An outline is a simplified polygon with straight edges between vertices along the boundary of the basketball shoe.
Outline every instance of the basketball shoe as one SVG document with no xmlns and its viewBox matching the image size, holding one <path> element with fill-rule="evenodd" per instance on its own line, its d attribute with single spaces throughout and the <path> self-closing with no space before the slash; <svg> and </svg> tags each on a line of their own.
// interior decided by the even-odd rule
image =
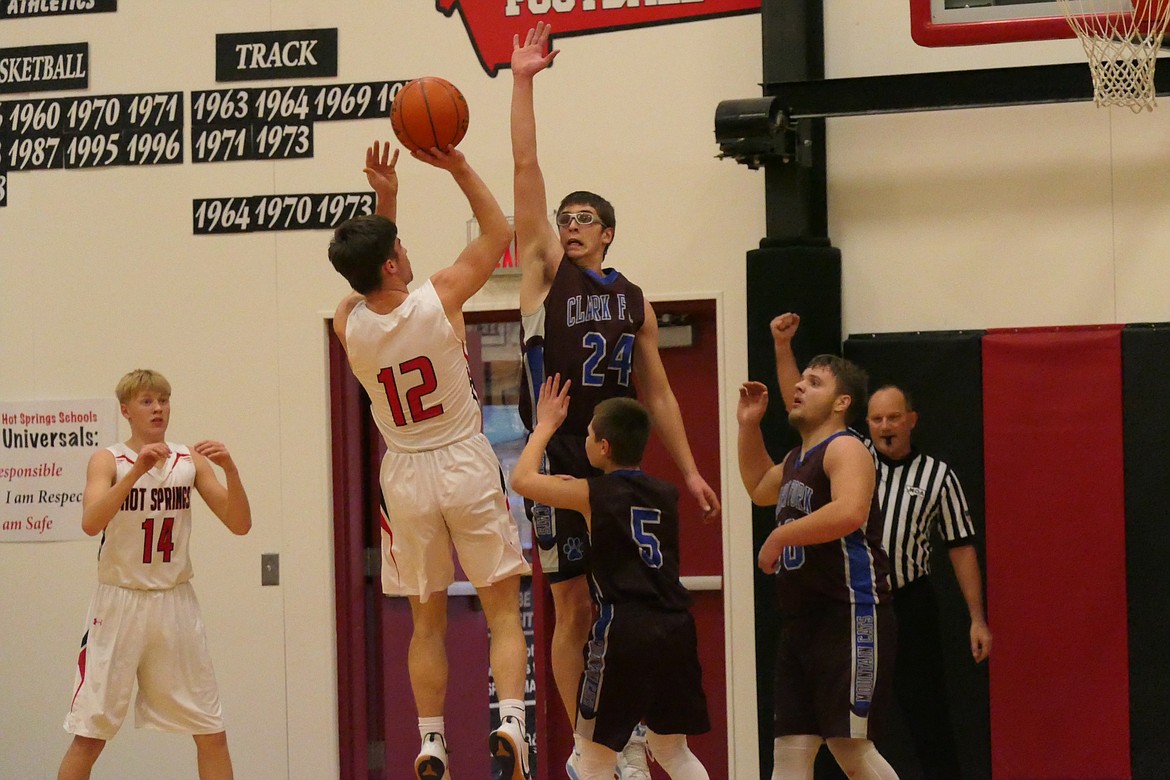
<svg viewBox="0 0 1170 780">
<path fill-rule="evenodd" d="M 566 762 L 565 767 L 568 780 L 580 780 L 580 776 L 578 768 L 578 761 L 580 756 L 575 747 Z"/>
<path fill-rule="evenodd" d="M 631 740 L 617 757 L 616 772 L 617 780 L 651 780 L 648 762 L 648 755 L 645 742 L 640 740 Z"/>
<path fill-rule="evenodd" d="M 525 738 L 522 724 L 517 718 L 509 716 L 502 719 L 501 726 L 489 734 L 489 747 L 492 763 L 492 780 L 529 780 L 530 776 L 528 764 L 528 744 Z"/>
<path fill-rule="evenodd" d="M 444 739 L 439 733 L 431 732 L 424 737 L 420 751 L 415 761 L 415 772 L 418 780 L 452 780 L 447 768 L 448 761 L 447 750 Z"/>
</svg>

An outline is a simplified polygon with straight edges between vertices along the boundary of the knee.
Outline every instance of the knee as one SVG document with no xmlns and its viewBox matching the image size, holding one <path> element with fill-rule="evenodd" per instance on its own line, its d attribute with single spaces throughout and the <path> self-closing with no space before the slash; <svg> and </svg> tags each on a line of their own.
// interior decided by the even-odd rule
<svg viewBox="0 0 1170 780">
<path fill-rule="evenodd" d="M 576 588 L 555 601 L 556 621 L 557 627 L 582 635 L 586 634 L 593 620 L 593 603 L 586 588 Z"/>
<path fill-rule="evenodd" d="M 788 735 L 775 738 L 773 748 L 774 771 L 772 777 L 795 778 L 802 780 L 812 780 L 814 766 L 817 754 L 824 739 L 815 735 Z"/>
<path fill-rule="evenodd" d="M 194 735 L 194 740 L 198 750 L 215 753 L 226 753 L 228 748 L 226 732 L 222 731 L 211 734 L 204 734 Z"/>
<path fill-rule="evenodd" d="M 874 746 L 871 741 L 864 739 L 832 738 L 825 741 L 827 746 L 840 767 L 847 774 L 855 773 L 863 764 L 869 751 L 874 750 Z"/>
<path fill-rule="evenodd" d="M 520 617 L 518 576 L 479 590 L 478 595 L 487 623 L 493 634 L 500 631 L 520 630 Z"/>
<path fill-rule="evenodd" d="M 444 641 L 447 628 L 446 615 L 430 615 L 416 614 L 412 626 L 412 640 L 429 642 Z"/>
<path fill-rule="evenodd" d="M 107 744 L 105 740 L 78 735 L 74 735 L 70 750 L 76 755 L 91 763 L 95 761 Z"/>
<path fill-rule="evenodd" d="M 649 730 L 647 734 L 647 743 L 651 754 L 658 763 L 673 777 L 679 776 L 682 769 L 701 764 L 690 750 L 685 735 L 661 735 Z"/>
</svg>

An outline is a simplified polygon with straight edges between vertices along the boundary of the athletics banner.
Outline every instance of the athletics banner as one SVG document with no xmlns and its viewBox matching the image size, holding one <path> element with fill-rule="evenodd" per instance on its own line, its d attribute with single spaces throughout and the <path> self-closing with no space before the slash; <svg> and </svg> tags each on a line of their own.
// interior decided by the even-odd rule
<svg viewBox="0 0 1170 780">
<path fill-rule="evenodd" d="M 762 0 L 642 0 L 555 0 L 505 0 L 501 3 L 478 0 L 436 0 L 436 10 L 449 17 L 457 13 L 462 19 L 474 49 L 485 72 L 492 77 L 510 66 L 514 34 L 523 39 L 527 31 L 541 21 L 552 26 L 551 48 L 557 48 L 554 39 L 746 14 L 760 13 Z"/>
<path fill-rule="evenodd" d="M 0 402 L 0 542 L 41 541 L 59 541 L 87 538 L 81 528 L 82 498 L 89 458 L 99 448 L 113 442 L 117 435 L 118 406 L 112 398 L 83 400 Z"/>
<path fill-rule="evenodd" d="M 1131 778 L 1131 774 L 1124 460 L 1121 325 L 992 330 L 982 339 L 988 617 L 996 636 L 990 672 L 992 775 L 997 780 L 1057 780 L 1063 778 Z"/>
</svg>

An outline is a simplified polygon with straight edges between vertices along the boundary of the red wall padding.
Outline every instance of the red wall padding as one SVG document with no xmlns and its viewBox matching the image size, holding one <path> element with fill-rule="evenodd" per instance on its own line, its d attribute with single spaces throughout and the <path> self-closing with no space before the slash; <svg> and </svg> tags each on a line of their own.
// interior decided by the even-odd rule
<svg viewBox="0 0 1170 780">
<path fill-rule="evenodd" d="M 1119 780 L 1131 777 L 1130 760 L 1122 427 L 1120 327 L 1105 327 L 988 331 L 983 343 L 987 582 L 989 617 L 996 639 L 990 670 L 992 767 L 994 780 Z"/>
</svg>

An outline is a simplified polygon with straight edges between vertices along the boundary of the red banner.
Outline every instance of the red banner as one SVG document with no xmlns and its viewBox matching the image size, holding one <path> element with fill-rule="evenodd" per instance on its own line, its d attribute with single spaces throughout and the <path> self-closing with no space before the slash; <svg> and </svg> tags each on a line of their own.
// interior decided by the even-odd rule
<svg viewBox="0 0 1170 780">
<path fill-rule="evenodd" d="M 540 20 L 552 25 L 554 37 L 564 37 L 759 12 L 762 0 L 436 0 L 436 9 L 448 17 L 459 11 L 477 55 L 488 76 L 494 77 L 500 69 L 509 67 L 514 34 L 522 36 Z"/>
<path fill-rule="evenodd" d="M 1121 344 L 1120 325 L 989 331 L 983 340 L 987 592 L 990 623 L 997 635 L 990 670 L 992 775 L 996 780 L 1121 779 L 1131 777 Z"/>
</svg>

